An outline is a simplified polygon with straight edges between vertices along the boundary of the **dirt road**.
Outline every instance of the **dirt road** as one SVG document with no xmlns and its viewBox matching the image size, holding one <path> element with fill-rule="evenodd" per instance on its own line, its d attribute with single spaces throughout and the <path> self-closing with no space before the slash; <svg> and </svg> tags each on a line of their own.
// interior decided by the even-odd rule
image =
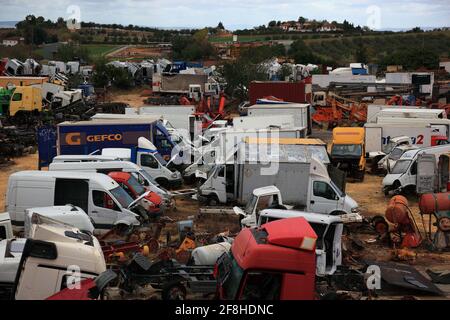
<svg viewBox="0 0 450 320">
<path fill-rule="evenodd" d="M 1 169 L 0 174 L 0 210 L 4 211 L 6 192 L 9 176 L 15 172 L 19 171 L 28 170 L 36 170 L 38 167 L 38 157 L 37 153 L 23 157 L 17 158 L 14 160 L 15 164 Z"/>
</svg>

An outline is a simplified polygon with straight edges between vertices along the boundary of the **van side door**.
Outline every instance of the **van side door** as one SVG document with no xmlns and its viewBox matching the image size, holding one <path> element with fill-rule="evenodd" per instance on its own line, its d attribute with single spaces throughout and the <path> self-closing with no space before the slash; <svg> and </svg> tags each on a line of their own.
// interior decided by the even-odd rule
<svg viewBox="0 0 450 320">
<path fill-rule="evenodd" d="M 71 204 L 79 207 L 89 214 L 88 198 L 89 192 L 89 181 L 81 179 L 68 179 L 56 178 L 55 182 L 54 201 L 54 205 L 57 206 Z"/>
<path fill-rule="evenodd" d="M 309 207 L 308 211 L 318 213 L 329 214 L 338 209 L 338 201 L 339 197 L 336 193 L 332 187 L 328 182 L 324 181 L 311 180 L 311 190 Z"/>
<path fill-rule="evenodd" d="M 146 152 L 138 152 L 137 155 L 137 165 L 138 165 L 143 169 L 154 179 L 160 178 L 162 174 L 162 170 L 160 168 L 160 164 L 159 162 L 153 154 Z"/>
<path fill-rule="evenodd" d="M 90 191 L 91 200 L 90 202 L 92 207 L 91 214 L 92 212 L 91 218 L 93 219 L 95 228 L 98 229 L 111 229 L 121 213 L 122 212 L 120 206 L 112 199 L 110 195 L 103 190 L 93 189 Z"/>
</svg>

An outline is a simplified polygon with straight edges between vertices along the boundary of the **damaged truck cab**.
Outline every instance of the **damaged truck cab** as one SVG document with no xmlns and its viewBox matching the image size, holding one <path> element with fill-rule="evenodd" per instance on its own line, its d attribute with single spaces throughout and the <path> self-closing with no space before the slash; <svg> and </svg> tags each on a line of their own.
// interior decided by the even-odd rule
<svg viewBox="0 0 450 320">
<path fill-rule="evenodd" d="M 365 128 L 343 127 L 338 127 L 333 129 L 333 138 L 330 155 L 332 164 L 336 167 L 347 172 L 348 175 L 356 178 L 362 181 L 364 180 L 366 162 L 365 155 Z"/>
<path fill-rule="evenodd" d="M 317 237 L 313 229 L 304 218 L 286 219 L 272 222 L 264 225 L 259 228 L 247 229 L 242 230 L 234 241 L 230 252 L 222 255 L 216 265 L 215 272 L 218 283 L 218 298 L 226 300 L 313 300 L 315 296 L 315 279 L 316 263 L 315 250 Z"/>
</svg>

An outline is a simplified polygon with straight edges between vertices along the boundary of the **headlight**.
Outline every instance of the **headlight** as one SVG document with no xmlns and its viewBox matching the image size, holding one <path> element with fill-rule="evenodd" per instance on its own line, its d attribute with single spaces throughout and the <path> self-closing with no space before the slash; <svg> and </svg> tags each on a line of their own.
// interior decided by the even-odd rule
<svg viewBox="0 0 450 320">
<path fill-rule="evenodd" d="M 172 179 L 173 178 L 177 178 L 177 176 L 178 176 L 176 172 L 175 172 L 171 174 Z"/>
<path fill-rule="evenodd" d="M 359 207 L 354 207 L 356 208 L 352 208 L 351 211 L 353 213 L 359 213 L 360 212 Z"/>
</svg>

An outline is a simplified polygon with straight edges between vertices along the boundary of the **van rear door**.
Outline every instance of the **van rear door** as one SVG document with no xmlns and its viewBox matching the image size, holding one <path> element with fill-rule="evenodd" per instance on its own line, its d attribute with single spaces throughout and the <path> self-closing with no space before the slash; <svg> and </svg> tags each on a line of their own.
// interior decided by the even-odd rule
<svg viewBox="0 0 450 320">
<path fill-rule="evenodd" d="M 417 160 L 416 190 L 418 194 L 431 193 L 435 192 L 438 182 L 436 178 L 437 176 L 436 156 L 432 154 L 419 154 Z"/>
</svg>

